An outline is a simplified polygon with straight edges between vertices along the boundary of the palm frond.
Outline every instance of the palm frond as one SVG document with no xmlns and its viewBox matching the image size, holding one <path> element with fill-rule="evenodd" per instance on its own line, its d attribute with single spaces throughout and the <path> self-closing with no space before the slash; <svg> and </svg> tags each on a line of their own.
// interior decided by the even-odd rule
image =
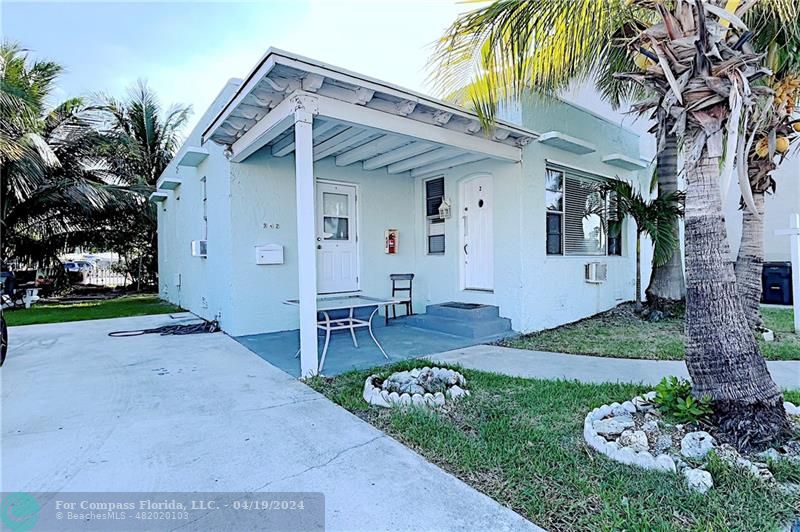
<svg viewBox="0 0 800 532">
<path fill-rule="evenodd" d="M 619 35 L 631 24 L 638 28 L 637 18 L 651 13 L 623 0 L 497 0 L 490 5 L 464 13 L 450 27 L 437 43 L 429 65 L 434 89 L 445 95 L 454 95 L 463 101 L 468 99 L 485 122 L 490 124 L 499 102 L 519 99 L 520 95 L 530 89 L 551 95 L 576 80 L 583 80 L 596 71 L 600 72 L 623 60 L 624 51 L 611 36 Z M 601 74 L 603 91 L 621 99 L 627 92 L 619 82 Z"/>
<path fill-rule="evenodd" d="M 648 235 L 654 246 L 653 262 L 655 266 L 662 266 L 669 262 L 678 246 L 679 242 L 673 230 L 675 220 L 683 215 L 683 207 L 684 193 L 678 192 L 661 195 L 651 200 L 645 199 L 642 194 L 634 185 L 627 181 L 612 178 L 608 178 L 597 184 L 596 190 L 604 197 L 611 200 L 603 202 L 607 209 L 613 209 L 614 212 L 605 211 L 605 218 L 615 222 L 615 225 L 609 225 L 609 231 L 618 230 L 624 217 L 629 217 L 634 220 L 637 232 Z"/>
</svg>

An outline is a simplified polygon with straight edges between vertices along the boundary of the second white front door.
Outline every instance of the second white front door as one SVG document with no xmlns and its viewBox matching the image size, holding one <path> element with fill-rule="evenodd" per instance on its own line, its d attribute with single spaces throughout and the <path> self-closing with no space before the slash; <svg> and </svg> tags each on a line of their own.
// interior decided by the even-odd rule
<svg viewBox="0 0 800 532">
<path fill-rule="evenodd" d="M 327 293 L 355 291 L 359 289 L 359 271 L 357 232 L 356 197 L 356 187 L 352 185 L 324 182 L 316 182 L 317 236 L 317 293 Z"/>
<path fill-rule="evenodd" d="M 462 280 L 464 289 L 493 291 L 494 285 L 494 279 L 493 260 L 494 256 L 493 235 L 493 208 L 492 177 L 488 175 L 481 175 L 467 180 L 461 183 L 461 238 Z"/>
</svg>

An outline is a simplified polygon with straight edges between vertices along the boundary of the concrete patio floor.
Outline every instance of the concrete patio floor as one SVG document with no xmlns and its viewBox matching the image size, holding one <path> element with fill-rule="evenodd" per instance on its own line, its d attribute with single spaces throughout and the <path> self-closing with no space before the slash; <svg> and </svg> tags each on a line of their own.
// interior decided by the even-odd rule
<svg viewBox="0 0 800 532">
<path fill-rule="evenodd" d="M 406 325 L 402 317 L 391 320 L 386 327 L 382 317 L 375 317 L 374 332 L 389 358 L 385 359 L 366 329 L 359 329 L 356 333 L 358 348 L 353 345 L 351 337 L 347 331 L 338 331 L 331 335 L 330 344 L 322 374 L 332 376 L 355 369 L 366 369 L 377 366 L 494 341 L 502 337 L 467 338 Z M 300 361 L 295 355 L 299 346 L 299 332 L 295 330 L 235 337 L 236 340 L 268 362 L 295 377 L 300 376 Z M 321 356 L 324 336 L 319 336 L 319 352 Z"/>
<path fill-rule="evenodd" d="M 664 377 L 673 375 L 688 379 L 688 373 L 684 361 L 678 361 L 625 359 L 545 352 L 486 345 L 479 345 L 435 354 L 428 358 L 442 363 L 459 364 L 467 368 L 527 378 L 556 379 L 576 380 L 589 383 L 628 382 L 655 385 Z M 767 365 L 776 384 L 783 389 L 800 389 L 800 361 L 768 361 Z"/>
<path fill-rule="evenodd" d="M 198 492 L 324 492 L 327 529 L 335 530 L 534 530 L 536 526 L 447 473 L 260 358 L 224 334 L 109 338 L 109 331 L 147 328 L 175 322 L 168 315 L 10 328 L 10 354 L 0 373 L 2 385 L 2 491 L 40 492 L 187 491 Z M 256 512 L 234 524 L 237 530 L 259 529 L 261 516 Z M 213 518 L 204 516 L 185 528 L 201 530 L 215 528 Z"/>
</svg>

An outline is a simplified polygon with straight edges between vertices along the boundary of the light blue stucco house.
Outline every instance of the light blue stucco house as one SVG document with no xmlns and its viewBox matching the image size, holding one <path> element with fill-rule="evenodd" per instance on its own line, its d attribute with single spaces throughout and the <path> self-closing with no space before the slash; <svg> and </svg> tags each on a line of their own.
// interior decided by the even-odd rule
<svg viewBox="0 0 800 532">
<path fill-rule="evenodd" d="M 524 332 L 553 327 L 603 311 L 633 297 L 634 270 L 633 227 L 628 223 L 620 239 L 607 237 L 602 219 L 585 211 L 593 200 L 592 181 L 604 175 L 640 182 L 649 180 L 647 165 L 640 160 L 638 135 L 566 102 L 544 105 L 532 98 L 520 104 L 512 122 L 502 122 L 485 132 L 474 113 L 379 80 L 271 48 L 244 80 L 229 80 L 160 179 L 151 200 L 158 204 L 160 292 L 163 297 L 208 319 L 217 318 L 228 333 L 238 335 L 300 329 L 303 375 L 316 371 L 316 294 L 358 293 L 386 298 L 390 293 L 390 273 L 414 273 L 414 308 L 423 313 L 427 305 L 452 301 L 496 306 L 516 331 Z M 299 298 L 299 308 L 284 301 Z"/>
</svg>

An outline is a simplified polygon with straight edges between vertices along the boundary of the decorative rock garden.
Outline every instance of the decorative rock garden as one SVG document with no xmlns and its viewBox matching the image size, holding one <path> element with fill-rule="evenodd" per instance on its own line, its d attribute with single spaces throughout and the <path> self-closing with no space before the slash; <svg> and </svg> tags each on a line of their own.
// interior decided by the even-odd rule
<svg viewBox="0 0 800 532">
<path fill-rule="evenodd" d="M 780 460 L 800 461 L 800 441 L 791 441 L 779 449 L 769 449 L 764 452 L 744 456 L 729 444 L 719 444 L 712 435 L 697 425 L 671 423 L 665 420 L 655 403 L 656 392 L 652 391 L 621 404 L 614 403 L 596 408 L 586 416 L 584 424 L 584 438 L 589 446 L 615 461 L 648 469 L 682 474 L 688 487 L 703 494 L 714 486 L 712 475 L 706 469 L 709 456 L 712 451 L 723 461 L 767 482 L 775 482 L 770 465 Z M 800 431 L 800 407 L 785 401 L 784 408 Z M 800 485 L 786 484 L 781 486 L 788 490 L 800 490 Z"/>
<path fill-rule="evenodd" d="M 434 367 L 425 367 L 420 369 L 397 372 L 382 380 L 376 375 L 372 375 L 366 379 L 363 392 L 363 398 L 368 404 L 384 407 L 389 407 L 413 405 L 434 408 L 444 406 L 446 402 L 455 400 L 470 393 L 466 388 L 466 380 L 462 374 L 456 371 L 444 368 Z"/>
</svg>

